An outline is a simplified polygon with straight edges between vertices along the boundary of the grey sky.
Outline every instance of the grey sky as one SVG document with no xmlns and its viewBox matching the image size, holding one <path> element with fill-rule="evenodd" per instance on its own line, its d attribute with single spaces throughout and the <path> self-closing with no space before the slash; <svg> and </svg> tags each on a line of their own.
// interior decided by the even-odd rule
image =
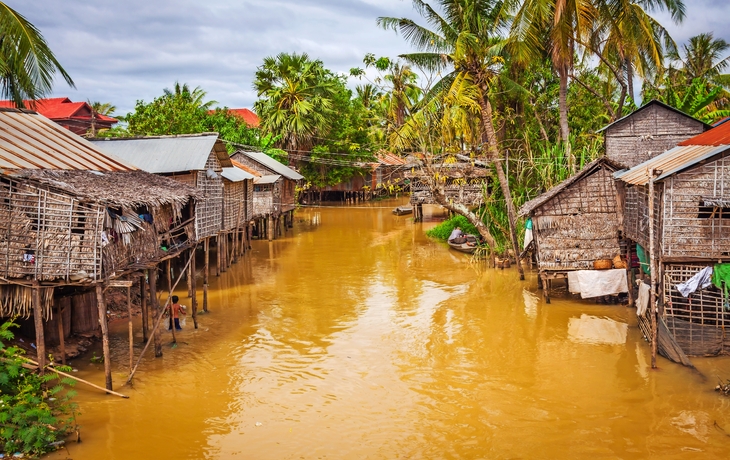
<svg viewBox="0 0 730 460">
<path fill-rule="evenodd" d="M 6 0 L 6 3 L 24 15 L 39 28 L 64 67 L 76 82 L 76 90 L 60 82 L 56 86 L 55 96 L 67 96 L 76 101 L 89 100 L 114 103 L 120 115 L 132 110 L 137 99 L 150 101 L 178 81 L 201 87 L 208 92 L 208 98 L 230 107 L 251 107 L 257 96 L 251 86 L 255 70 L 265 56 L 286 52 L 307 52 L 311 57 L 321 59 L 328 68 L 336 72 L 348 72 L 351 67 L 360 66 L 364 55 L 370 51 L 379 56 L 393 56 L 410 50 L 400 35 L 375 27 L 378 16 L 417 17 L 409 0 L 231 0 L 127 0 L 92 2 L 85 0 Z M 679 43 L 698 33 L 710 31 L 730 42 L 730 2 L 723 0 L 685 0 L 688 13 L 684 23 L 677 27 L 662 13 L 656 15 Z"/>
</svg>

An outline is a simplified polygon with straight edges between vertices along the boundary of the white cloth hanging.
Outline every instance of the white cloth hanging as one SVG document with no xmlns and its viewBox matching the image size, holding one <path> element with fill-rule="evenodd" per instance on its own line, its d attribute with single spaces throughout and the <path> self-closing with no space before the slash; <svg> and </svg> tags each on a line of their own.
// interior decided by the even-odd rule
<svg viewBox="0 0 730 460">
<path fill-rule="evenodd" d="M 704 268 L 687 281 L 676 285 L 677 289 L 685 298 L 699 289 L 704 289 L 713 284 L 711 280 L 713 272 L 713 268 L 708 266 Z"/>
<path fill-rule="evenodd" d="M 608 270 L 581 270 L 568 272 L 568 279 L 569 289 L 571 293 L 579 293 L 582 298 L 591 298 L 628 292 L 628 286 L 626 273 L 626 269 L 610 269 Z"/>
<path fill-rule="evenodd" d="M 638 296 L 636 306 L 637 311 L 636 312 L 637 316 L 640 317 L 644 315 L 648 307 L 650 299 L 650 285 L 638 280 L 639 286 L 638 292 Z"/>
</svg>

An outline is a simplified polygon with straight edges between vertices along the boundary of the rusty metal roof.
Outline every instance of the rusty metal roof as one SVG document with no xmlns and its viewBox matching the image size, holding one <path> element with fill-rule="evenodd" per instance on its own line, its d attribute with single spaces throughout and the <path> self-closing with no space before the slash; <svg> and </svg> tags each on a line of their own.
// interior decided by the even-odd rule
<svg viewBox="0 0 730 460">
<path fill-rule="evenodd" d="M 138 170 L 134 165 L 105 152 L 88 141 L 33 111 L 0 108 L 0 169 L 12 170 L 25 169 L 116 171 L 127 171 Z"/>
<path fill-rule="evenodd" d="M 726 145 L 730 145 L 730 123 L 723 123 L 703 133 L 679 143 L 678 146 L 696 145 L 715 146 Z"/>
<path fill-rule="evenodd" d="M 715 146 L 711 145 L 688 145 L 684 146 L 680 145 L 658 156 L 636 166 L 628 170 L 617 171 L 614 175 L 615 178 L 627 183 L 635 185 L 644 185 L 648 183 L 649 179 L 649 170 L 653 170 L 659 172 L 659 177 L 655 180 L 661 180 L 667 177 L 704 161 L 730 148 L 730 146 L 726 145 Z"/>
</svg>

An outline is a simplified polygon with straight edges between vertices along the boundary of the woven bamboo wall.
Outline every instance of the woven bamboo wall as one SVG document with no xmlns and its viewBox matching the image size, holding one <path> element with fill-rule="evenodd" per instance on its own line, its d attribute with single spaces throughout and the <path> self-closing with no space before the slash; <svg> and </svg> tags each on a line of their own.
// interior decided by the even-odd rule
<svg viewBox="0 0 730 460">
<path fill-rule="evenodd" d="M 576 182 L 536 209 L 533 215 L 533 231 L 537 246 L 538 267 L 543 270 L 592 269 L 594 261 L 598 259 L 612 259 L 621 251 L 619 243 L 619 230 L 621 226 L 621 219 L 618 210 L 616 186 L 610 170 L 600 169 Z"/>
<path fill-rule="evenodd" d="M 71 275 L 78 275 L 83 278 L 96 279 L 100 276 L 101 258 L 100 234 L 103 209 L 99 206 L 80 203 L 70 196 L 48 191 L 23 182 L 3 181 L 0 185 L 0 246 L 0 270 L 5 278 L 23 278 L 27 276 L 40 280 L 68 280 Z"/>
<path fill-rule="evenodd" d="M 245 216 L 245 201 L 246 181 L 232 182 L 228 181 L 224 181 L 224 196 L 223 219 L 223 230 L 235 230 L 239 225 L 243 225 L 246 221 Z"/>
<path fill-rule="evenodd" d="M 626 189 L 624 195 L 625 197 L 623 217 L 623 226 L 624 236 L 639 244 L 648 251 L 649 249 L 649 208 L 648 185 L 646 186 L 633 186 Z M 661 250 L 662 241 L 661 237 L 662 219 L 662 210 L 663 202 L 662 200 L 664 185 L 663 183 L 655 183 L 655 243 L 658 251 Z"/>
<path fill-rule="evenodd" d="M 196 203 L 196 237 L 199 240 L 215 235 L 221 230 L 223 215 L 223 183 L 219 175 L 222 170 L 220 163 L 214 153 L 211 153 L 206 164 L 206 170 L 211 169 L 217 173 L 218 177 L 212 179 L 207 176 L 206 171 L 197 171 L 196 187 L 204 193 L 204 197 Z"/>
<path fill-rule="evenodd" d="M 483 202 L 483 192 L 487 179 L 483 178 L 469 180 L 467 184 L 454 183 L 453 180 L 443 187 L 447 200 L 471 206 L 480 206 Z M 410 203 L 414 205 L 419 204 L 437 204 L 432 193 L 431 187 L 417 178 L 413 178 L 411 185 L 411 194 Z"/>
<path fill-rule="evenodd" d="M 674 147 L 680 142 L 703 132 L 705 126 L 700 122 L 659 105 L 653 105 L 628 116 L 605 130 L 605 145 L 607 157 L 629 168 L 635 166 L 660 154 Z"/>
<path fill-rule="evenodd" d="M 245 210 L 245 222 L 249 222 L 254 219 L 254 187 L 253 180 L 245 180 L 245 195 L 244 200 L 246 205 Z"/>
<path fill-rule="evenodd" d="M 253 192 L 253 218 L 259 218 L 273 214 L 274 200 L 274 191 L 272 185 L 260 185 L 255 187 L 259 188 Z"/>
<path fill-rule="evenodd" d="M 663 242 L 663 255 L 669 257 L 699 257 L 711 259 L 730 256 L 730 211 L 722 212 L 723 206 L 705 208 L 706 212 L 700 213 L 705 198 L 730 204 L 730 158 L 722 157 L 715 160 L 675 175 L 666 180 L 664 199 Z"/>
<path fill-rule="evenodd" d="M 730 300 L 724 298 L 722 291 L 714 287 L 698 291 L 685 298 L 677 290 L 676 285 L 685 282 L 701 270 L 705 266 L 701 264 L 666 264 L 663 268 L 664 317 L 668 327 L 677 342 L 688 356 L 710 356 L 730 354 L 730 337 L 725 337 L 725 329 L 730 326 L 730 310 L 726 310 L 723 305 Z"/>
</svg>

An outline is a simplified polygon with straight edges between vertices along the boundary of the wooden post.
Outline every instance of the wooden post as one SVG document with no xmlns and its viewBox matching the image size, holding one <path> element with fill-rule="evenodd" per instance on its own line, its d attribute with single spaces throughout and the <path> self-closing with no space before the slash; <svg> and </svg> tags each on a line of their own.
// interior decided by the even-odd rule
<svg viewBox="0 0 730 460">
<path fill-rule="evenodd" d="M 196 279 L 195 275 L 196 271 L 195 248 L 194 246 L 191 250 L 190 259 L 190 267 L 189 269 L 192 274 L 191 276 L 192 280 L 192 293 L 191 300 L 192 298 L 191 313 L 192 318 L 193 320 L 195 330 L 198 328 L 197 317 L 197 300 Z"/>
<path fill-rule="evenodd" d="M 657 271 L 655 260 L 655 226 L 654 221 L 655 209 L 654 198 L 655 200 L 654 181 L 654 169 L 649 169 L 649 183 L 648 181 L 649 190 L 648 196 L 649 202 L 649 254 L 650 280 L 651 284 L 649 309 L 651 324 L 651 367 L 656 369 L 657 345 L 657 336 L 658 326 L 657 322 L 656 293 Z"/>
<path fill-rule="evenodd" d="M 247 229 L 247 236 L 248 234 L 247 241 L 247 246 L 249 250 L 252 248 L 251 244 L 253 237 L 253 228 L 250 224 Z"/>
<path fill-rule="evenodd" d="M 271 242 L 274 238 L 274 231 L 273 216 L 270 214 L 268 215 L 266 224 L 267 228 L 267 239 Z"/>
<path fill-rule="evenodd" d="M 626 256 L 626 260 L 627 268 L 626 266 L 627 274 L 626 272 L 627 279 L 627 283 L 629 288 L 628 291 L 628 306 L 632 307 L 635 306 L 635 302 L 633 294 L 633 289 L 635 285 L 632 281 L 631 252 L 631 245 L 627 242 Z"/>
<path fill-rule="evenodd" d="M 46 364 L 46 358 L 45 339 L 43 325 L 43 311 L 40 298 L 40 292 L 38 287 L 31 287 L 31 296 L 35 327 L 36 341 L 37 360 L 39 364 L 39 370 L 41 375 L 44 373 Z"/>
<path fill-rule="evenodd" d="M 216 276 L 220 276 L 221 270 L 221 237 L 220 239 L 221 234 L 219 233 L 218 232 L 216 239 L 217 250 L 216 257 Z"/>
<path fill-rule="evenodd" d="M 133 343 L 133 327 L 132 318 L 131 295 L 131 287 L 127 287 L 127 299 L 128 319 L 129 341 L 129 356 L 130 374 L 133 367 L 133 358 L 134 354 Z"/>
<path fill-rule="evenodd" d="M 66 356 L 65 343 L 64 330 L 62 309 L 60 303 L 57 309 L 59 335 L 60 345 L 61 361 L 63 365 L 66 365 Z"/>
<path fill-rule="evenodd" d="M 172 298 L 172 292 L 173 288 L 172 283 L 171 260 L 172 259 L 168 259 L 166 264 L 167 278 L 167 289 L 169 293 L 167 297 Z M 172 343 L 176 343 L 176 336 L 175 327 L 172 309 L 170 303 L 166 304 L 165 311 L 169 308 L 170 312 L 169 319 L 170 330 L 172 334 Z"/>
<path fill-rule="evenodd" d="M 149 319 L 147 297 L 147 278 L 149 275 L 149 270 L 144 270 L 140 280 L 141 304 L 142 323 L 143 341 L 144 342 L 148 341 L 149 331 Z"/>
<path fill-rule="evenodd" d="M 222 238 L 221 242 L 220 271 L 222 273 L 226 272 L 229 264 L 228 251 L 228 237 L 229 233 L 226 231 L 219 234 L 219 238 Z"/>
<path fill-rule="evenodd" d="M 204 273 L 203 296 L 203 311 L 207 313 L 208 311 L 208 299 L 209 277 L 209 238 L 206 238 L 204 244 Z"/>
<path fill-rule="evenodd" d="M 159 322 L 161 315 L 160 307 L 157 298 L 157 267 L 156 267 L 150 271 L 149 281 L 150 297 L 150 305 L 154 314 L 155 321 Z M 158 327 L 154 331 L 154 343 L 155 357 L 162 357 L 162 347 L 161 332 Z"/>
<path fill-rule="evenodd" d="M 104 291 L 101 283 L 97 283 L 95 287 L 99 317 L 102 333 L 102 341 L 105 376 L 105 388 L 112 391 L 111 357 L 110 356 L 109 338 L 106 309 L 104 295 Z"/>
<path fill-rule="evenodd" d="M 189 269 L 187 272 L 187 282 L 188 294 L 188 298 L 191 298 L 192 296 L 192 284 L 193 282 L 191 273 L 192 273 Z"/>
</svg>

